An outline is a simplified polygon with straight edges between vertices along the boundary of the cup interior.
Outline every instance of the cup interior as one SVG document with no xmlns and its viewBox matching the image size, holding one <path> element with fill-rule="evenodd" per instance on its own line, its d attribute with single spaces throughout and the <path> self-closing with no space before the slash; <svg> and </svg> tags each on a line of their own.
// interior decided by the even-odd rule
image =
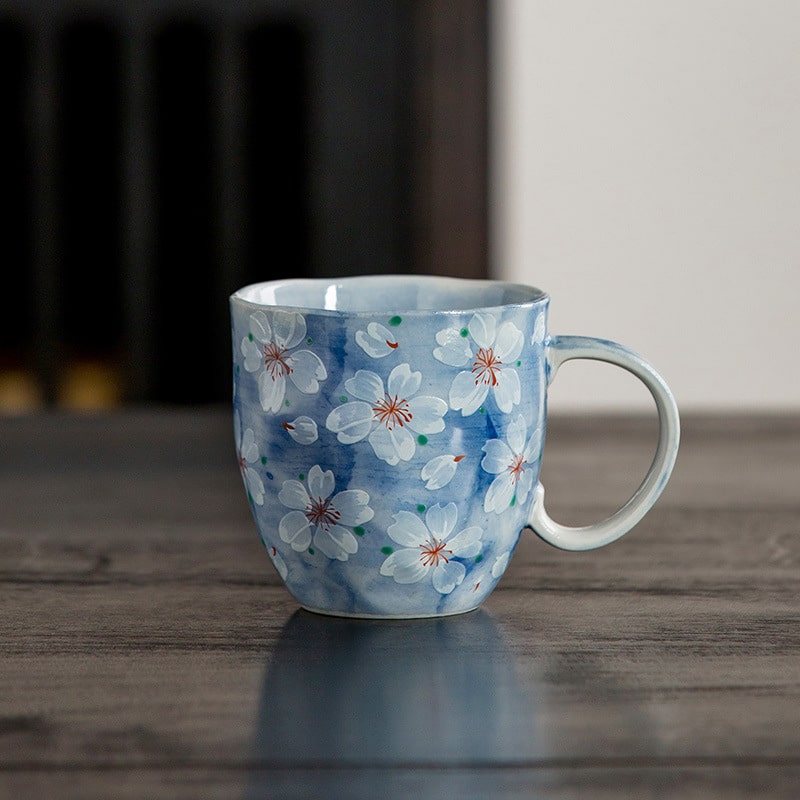
<svg viewBox="0 0 800 800">
<path fill-rule="evenodd" d="M 289 307 L 308 310 L 347 313 L 383 313 L 401 314 L 436 311 L 456 311 L 531 303 L 546 299 L 545 293 L 533 287 L 501 281 L 464 279 L 430 276 L 366 276 L 334 279 L 293 279 L 254 284 L 239 290 L 232 296 L 234 300 L 256 305 Z"/>
</svg>

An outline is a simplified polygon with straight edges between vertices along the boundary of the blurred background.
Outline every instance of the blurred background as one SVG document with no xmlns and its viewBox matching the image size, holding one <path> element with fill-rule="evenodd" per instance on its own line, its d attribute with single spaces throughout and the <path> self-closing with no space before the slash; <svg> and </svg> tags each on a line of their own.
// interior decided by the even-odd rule
<svg viewBox="0 0 800 800">
<path fill-rule="evenodd" d="M 551 330 L 617 339 L 646 354 L 665 375 L 684 409 L 800 409 L 800 371 L 795 351 L 800 268 L 800 5 L 791 0 L 603 0 L 263 0 L 259 2 L 196 0 L 0 0 L 0 222 L 3 286 L 0 296 L 0 413 L 23 413 L 41 408 L 95 409 L 130 403 L 226 403 L 231 389 L 227 295 L 248 282 L 294 276 L 330 276 L 389 272 L 503 277 L 539 285 L 553 294 Z M 624 373 L 584 364 L 567 367 L 552 391 L 559 409 L 624 411 L 650 405 L 649 395 Z"/>
</svg>

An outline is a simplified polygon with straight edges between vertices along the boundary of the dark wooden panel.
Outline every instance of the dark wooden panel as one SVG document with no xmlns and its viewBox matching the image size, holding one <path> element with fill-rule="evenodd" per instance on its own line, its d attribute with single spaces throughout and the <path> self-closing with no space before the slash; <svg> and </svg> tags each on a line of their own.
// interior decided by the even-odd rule
<svg viewBox="0 0 800 800">
<path fill-rule="evenodd" d="M 254 531 L 234 461 L 228 410 L 0 420 L 0 589 L 3 599 L 0 621 L 0 796 L 31 797 L 484 797 L 793 797 L 800 775 L 800 614 L 798 606 L 800 423 L 797 418 L 690 418 L 670 492 L 637 529 L 616 544 L 594 553 L 562 554 L 527 533 L 498 589 L 480 612 L 437 622 L 376 623 L 334 620 L 299 612 L 279 582 Z M 548 454 L 554 513 L 595 516 L 609 510 L 635 476 L 631 461 L 649 459 L 653 426 L 646 420 L 554 419 Z"/>
</svg>

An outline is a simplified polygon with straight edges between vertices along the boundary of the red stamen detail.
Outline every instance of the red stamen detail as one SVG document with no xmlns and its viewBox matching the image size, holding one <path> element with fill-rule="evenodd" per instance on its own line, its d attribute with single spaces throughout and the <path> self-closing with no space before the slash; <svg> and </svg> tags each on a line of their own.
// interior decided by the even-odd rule
<svg viewBox="0 0 800 800">
<path fill-rule="evenodd" d="M 466 454 L 462 454 L 455 456 L 453 459 L 455 463 L 459 463 L 461 461 L 465 458 L 466 458 Z"/>
<path fill-rule="evenodd" d="M 497 377 L 501 369 L 503 362 L 495 356 L 492 348 L 480 348 L 476 355 L 471 372 L 476 375 L 475 382 L 476 385 L 480 383 L 496 386 L 498 382 Z"/>
<path fill-rule="evenodd" d="M 521 478 L 525 470 L 525 466 L 527 463 L 522 455 L 516 455 L 507 468 L 511 474 L 512 484 L 516 484 Z"/>
<path fill-rule="evenodd" d="M 273 381 L 278 377 L 284 378 L 293 372 L 289 362 L 290 358 L 286 355 L 287 348 L 280 347 L 276 342 L 270 341 L 262 346 L 265 368 Z"/>
<path fill-rule="evenodd" d="M 305 509 L 304 513 L 309 522 L 327 531 L 338 522 L 341 517 L 341 513 L 331 505 L 331 498 L 324 499 L 319 497 L 315 499 L 311 498 Z"/>
<path fill-rule="evenodd" d="M 286 421 L 285 420 L 282 424 L 283 428 L 288 431 L 292 431 L 296 429 L 295 426 L 290 423 Z"/>
<path fill-rule="evenodd" d="M 435 567 L 439 566 L 440 562 L 449 563 L 449 560 L 445 554 L 453 556 L 453 551 L 445 549 L 447 544 L 445 540 L 438 540 L 433 536 L 431 540 L 427 541 L 423 544 L 419 545 L 421 552 L 420 560 L 425 567 Z"/>
<path fill-rule="evenodd" d="M 397 349 L 399 346 L 399 342 L 393 342 L 389 340 L 385 340 L 387 346 L 391 348 L 392 349 Z"/>
<path fill-rule="evenodd" d="M 393 397 L 386 393 L 384 399 L 376 402 L 376 405 L 372 407 L 374 413 L 374 417 L 384 424 L 389 431 L 393 430 L 396 425 L 402 427 L 414 417 L 410 412 L 408 400 L 403 399 L 399 399 L 397 395 Z"/>
</svg>

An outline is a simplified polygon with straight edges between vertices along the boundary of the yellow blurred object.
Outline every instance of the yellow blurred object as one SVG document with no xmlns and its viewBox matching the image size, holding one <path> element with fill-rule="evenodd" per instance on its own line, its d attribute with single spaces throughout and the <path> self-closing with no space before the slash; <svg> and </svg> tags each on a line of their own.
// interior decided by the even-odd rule
<svg viewBox="0 0 800 800">
<path fill-rule="evenodd" d="M 100 410 L 120 405 L 122 399 L 122 391 L 119 371 L 111 364 L 95 361 L 77 361 L 66 365 L 57 391 L 57 406 L 69 410 Z"/>
<path fill-rule="evenodd" d="M 7 415 L 15 415 L 29 413 L 40 408 L 44 405 L 44 398 L 43 393 L 35 377 L 31 372 L 20 369 L 0 370 L 0 414 Z"/>
</svg>

